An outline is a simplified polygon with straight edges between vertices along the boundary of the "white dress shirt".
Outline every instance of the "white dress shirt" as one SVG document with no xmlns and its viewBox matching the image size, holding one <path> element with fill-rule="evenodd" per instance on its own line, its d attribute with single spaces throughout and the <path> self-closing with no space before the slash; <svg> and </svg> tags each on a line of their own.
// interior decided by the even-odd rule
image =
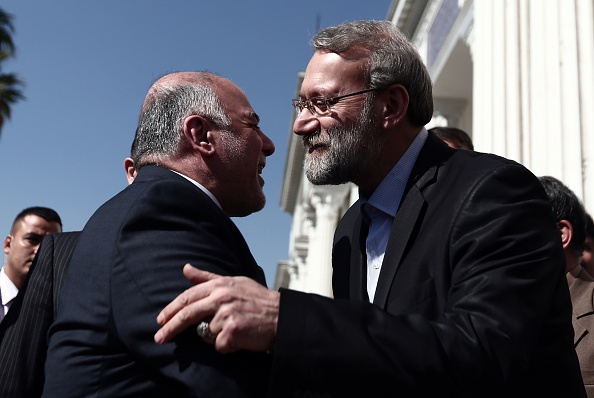
<svg viewBox="0 0 594 398">
<path fill-rule="evenodd" d="M 5 269 L 3 266 L 0 272 L 0 292 L 1 302 L 2 306 L 0 312 L 0 320 L 1 322 L 12 304 L 13 300 L 18 294 L 18 289 L 5 273 Z"/>
<path fill-rule="evenodd" d="M 183 177 L 194 184 L 208 196 L 209 196 L 218 207 L 222 209 L 221 205 L 215 197 L 209 190 L 199 183 L 191 178 L 185 175 L 174 170 L 170 170 L 177 174 Z"/>
</svg>

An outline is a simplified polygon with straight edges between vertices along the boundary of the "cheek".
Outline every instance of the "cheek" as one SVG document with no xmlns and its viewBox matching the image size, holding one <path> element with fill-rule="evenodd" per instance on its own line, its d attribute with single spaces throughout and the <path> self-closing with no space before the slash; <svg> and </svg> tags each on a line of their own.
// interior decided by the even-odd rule
<svg viewBox="0 0 594 398">
<path fill-rule="evenodd" d="M 33 247 L 30 245 L 26 245 L 21 247 L 20 247 L 18 251 L 18 255 L 21 257 L 27 257 L 31 256 L 34 252 L 34 247 Z"/>
<path fill-rule="evenodd" d="M 23 256 L 23 257 L 27 257 L 34 253 L 39 245 L 33 245 L 29 243 L 23 243 L 23 245 L 19 247 L 19 254 Z"/>
<path fill-rule="evenodd" d="M 324 136 L 328 136 L 338 129 L 338 130 L 342 129 L 345 125 L 346 122 L 346 124 L 350 124 L 350 122 L 343 121 L 341 122 L 331 119 L 332 120 L 327 123 L 321 124 L 320 127 L 320 134 L 323 138 Z"/>
</svg>

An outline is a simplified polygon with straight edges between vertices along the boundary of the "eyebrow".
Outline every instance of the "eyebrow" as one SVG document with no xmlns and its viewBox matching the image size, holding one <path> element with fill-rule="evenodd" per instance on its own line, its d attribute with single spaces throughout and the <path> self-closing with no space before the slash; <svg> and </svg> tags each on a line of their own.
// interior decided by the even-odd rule
<svg viewBox="0 0 594 398">
<path fill-rule="evenodd" d="M 33 232 L 29 232 L 25 234 L 24 233 L 24 238 L 42 238 L 46 235 L 45 234 L 41 234 Z"/>
</svg>

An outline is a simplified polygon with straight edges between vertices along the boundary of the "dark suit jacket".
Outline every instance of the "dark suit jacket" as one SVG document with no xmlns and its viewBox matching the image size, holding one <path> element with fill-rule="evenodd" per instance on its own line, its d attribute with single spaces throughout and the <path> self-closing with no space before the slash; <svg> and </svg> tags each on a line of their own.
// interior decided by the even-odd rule
<svg viewBox="0 0 594 398">
<path fill-rule="evenodd" d="M 218 354 L 212 345 L 204 343 L 192 327 L 169 343 L 162 345 L 154 343 L 153 337 L 159 327 L 155 318 L 169 302 L 192 285 L 182 274 L 183 265 L 188 262 L 200 268 L 224 275 L 245 275 L 265 284 L 263 271 L 255 262 L 241 234 L 229 217 L 202 191 L 186 179 L 164 168 L 146 165 L 139 172 L 133 183 L 98 209 L 82 231 L 74 251 L 59 298 L 60 309 L 49 333 L 49 342 L 44 397 L 128 396 L 151 397 L 155 396 L 170 397 L 196 396 L 203 397 L 262 397 L 268 377 L 269 365 L 268 355 L 243 352 L 227 355 Z"/>
<path fill-rule="evenodd" d="M 571 280 L 569 287 L 573 308 L 573 323 L 575 335 L 574 340 L 575 349 L 577 353 L 580 364 L 583 381 L 589 398 L 594 398 L 594 282 L 588 276 L 584 275 L 585 271 L 583 268 L 578 278 L 572 278 L 568 273 L 568 280 Z"/>
<path fill-rule="evenodd" d="M 377 397 L 387 396 L 410 397 L 585 397 L 574 348 L 569 294 L 564 275 L 564 256 L 546 195 L 538 180 L 521 165 L 493 155 L 450 149 L 431 133 L 414 166 L 392 228 L 373 304 L 368 303 L 366 291 L 365 234 L 359 203 L 354 204 L 339 223 L 335 235 L 333 254 L 333 287 L 336 300 L 286 290 L 282 290 L 272 381 L 272 396 Z"/>
<path fill-rule="evenodd" d="M 29 272 L 10 310 L 0 325 L 0 397 L 7 398 L 31 398 L 41 396 L 44 379 L 44 367 L 47 349 L 47 332 L 54 319 L 55 310 L 59 290 L 62 284 L 63 276 L 79 233 L 75 232 L 48 235 L 44 238 Z"/>
</svg>

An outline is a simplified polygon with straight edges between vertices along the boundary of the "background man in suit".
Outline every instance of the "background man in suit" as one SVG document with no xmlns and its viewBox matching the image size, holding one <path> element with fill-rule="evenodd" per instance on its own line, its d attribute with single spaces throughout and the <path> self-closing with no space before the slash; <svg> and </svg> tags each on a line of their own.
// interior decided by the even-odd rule
<svg viewBox="0 0 594 398">
<path fill-rule="evenodd" d="M 58 294 L 63 283 L 63 277 L 80 231 L 46 235 L 40 246 L 22 286 L 14 300 L 11 310 L 0 325 L 0 398 L 33 398 L 41 396 L 44 382 L 44 367 L 47 351 L 47 332 L 55 318 Z M 129 185 L 133 181 L 136 175 L 133 159 L 127 156 L 124 161 L 124 168 Z M 132 154 L 136 150 L 133 145 Z"/>
<path fill-rule="evenodd" d="M 41 396 L 44 378 L 44 367 L 47 349 L 47 332 L 54 319 L 58 293 L 62 284 L 64 274 L 79 232 L 67 232 L 47 235 L 43 241 L 27 276 L 9 312 L 0 326 L 0 396 L 6 398 L 32 398 Z"/>
<path fill-rule="evenodd" d="M 452 149 L 423 127 L 432 117 L 432 91 L 430 76 L 414 47 L 392 24 L 386 21 L 360 21 L 322 29 L 313 39 L 315 52 L 306 69 L 299 99 L 292 101 L 299 113 L 293 131 L 302 137 L 306 148 L 305 173 L 314 184 L 338 184 L 351 181 L 359 186 L 360 198 L 341 219 L 335 234 L 333 253 L 333 288 L 335 300 L 291 290 L 270 291 L 244 278 L 225 278 L 187 266 L 183 271 L 196 285 L 181 295 L 157 317 L 164 326 L 154 337 L 159 344 L 187 326 L 212 316 L 209 326 L 217 350 L 228 353 L 237 349 L 270 350 L 273 357 L 271 395 L 276 397 L 313 396 L 523 397 L 528 396 L 585 396 L 572 339 L 571 306 L 564 276 L 563 253 L 545 192 L 536 177 L 519 164 L 496 156 Z"/>
<path fill-rule="evenodd" d="M 594 282 L 591 277 L 579 263 L 583 252 L 586 233 L 586 213 L 581 202 L 572 190 L 556 178 L 548 176 L 544 176 L 539 178 L 548 196 L 560 233 L 566 260 L 566 274 L 573 306 L 574 345 L 579 359 L 582 376 L 588 397 L 594 398 Z"/>
<path fill-rule="evenodd" d="M 571 276 L 576 277 L 584 271 L 580 264 L 584 248 L 586 236 L 586 213 L 582 204 L 573 191 L 559 180 L 550 176 L 543 176 L 538 178 L 544 188 L 550 203 L 557 226 L 561 234 L 562 244 L 564 248 L 566 271 Z M 586 272 L 583 277 L 591 279 Z"/>
<path fill-rule="evenodd" d="M 12 303 L 23 283 L 39 247 L 45 235 L 53 233 L 61 232 L 62 224 L 60 217 L 54 210 L 46 207 L 29 207 L 20 212 L 16 217 L 12 225 L 11 230 L 4 240 L 4 252 L 6 257 L 4 266 L 0 272 L 0 295 L 2 299 L 2 305 L 0 309 L 0 322 L 10 308 Z"/>
<path fill-rule="evenodd" d="M 60 297 L 57 317 L 49 332 L 49 345 L 43 397 L 78 397 L 96 394 L 104 396 L 182 396 L 259 397 L 264 395 L 269 368 L 269 355 L 244 352 L 222 357 L 193 333 L 182 335 L 169 344 L 158 346 L 151 340 L 158 327 L 155 318 L 162 307 L 190 285 L 179 270 L 187 260 L 206 270 L 224 275 L 245 275 L 265 286 L 263 271 L 255 262 L 243 238 L 229 216 L 245 216 L 261 209 L 265 203 L 261 173 L 267 157 L 274 152 L 274 143 L 258 128 L 259 119 L 244 93 L 233 82 L 213 74 L 182 72 L 164 76 L 151 87 L 142 108 L 135 140 L 134 162 L 137 172 L 133 183 L 98 209 L 81 232 L 66 274 Z"/>
</svg>

